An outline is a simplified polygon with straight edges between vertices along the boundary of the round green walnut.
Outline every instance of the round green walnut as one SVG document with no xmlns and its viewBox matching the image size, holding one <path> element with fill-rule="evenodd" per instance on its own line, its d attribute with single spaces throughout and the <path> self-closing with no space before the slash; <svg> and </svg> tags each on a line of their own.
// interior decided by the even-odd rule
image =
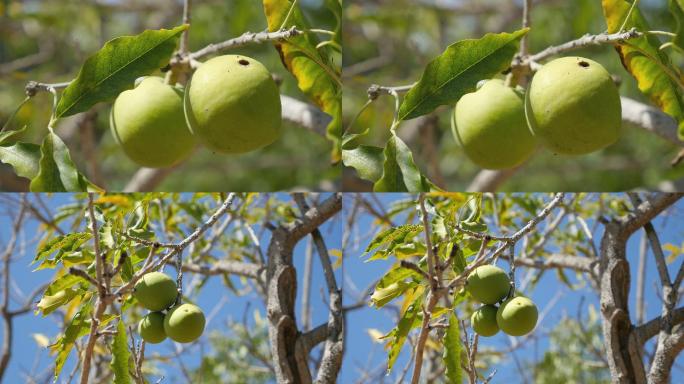
<svg viewBox="0 0 684 384">
<path fill-rule="evenodd" d="M 474 331 L 482 336 L 489 337 L 499 333 L 499 327 L 497 324 L 497 307 L 492 305 L 484 305 L 472 314 L 471 319 L 471 324 Z"/>
<path fill-rule="evenodd" d="M 179 163 L 191 154 L 195 145 L 195 139 L 187 127 L 184 116 L 182 103 L 183 99 L 183 89 L 166 84 L 160 77 L 146 77 L 133 89 L 122 92 L 115 101 L 110 114 L 110 128 L 114 137 L 129 158 L 140 165 L 153 168 L 168 167 Z"/>
<path fill-rule="evenodd" d="M 176 342 L 185 343 L 193 342 L 201 336 L 204 330 L 206 319 L 201 309 L 195 305 L 191 304 L 184 304 L 175 307 L 168 312 L 164 320 L 164 329 L 167 336 Z"/>
<path fill-rule="evenodd" d="M 534 153 L 536 146 L 536 141 L 528 129 L 524 109 L 524 94 L 522 89 L 507 87 L 501 79 L 493 79 L 485 82 L 477 91 L 464 95 L 457 103 L 452 116 L 452 133 L 460 144 L 468 158 L 481 167 L 489 169 L 502 169 L 514 167 L 524 162 Z"/>
<path fill-rule="evenodd" d="M 160 272 L 151 272 L 142 276 L 136 284 L 134 288 L 133 296 L 142 306 L 151 311 L 160 311 L 166 309 L 174 303 L 178 294 L 175 281 L 168 276 Z"/>
<path fill-rule="evenodd" d="M 525 107 L 528 124 L 532 132 L 545 147 L 557 154 L 577 155 L 590 153 L 605 148 L 618 140 L 621 133 L 621 103 L 617 88 L 608 72 L 598 63 L 592 60 L 580 57 L 563 57 L 545 64 L 534 76 L 527 92 Z"/>
<path fill-rule="evenodd" d="M 504 299 L 508 295 L 510 288 L 510 281 L 505 271 L 502 269 L 492 265 L 484 265 L 477 268 L 468 275 L 466 282 L 466 289 L 475 299 L 482 303 L 493 305 Z"/>
<path fill-rule="evenodd" d="M 500 305 L 496 315 L 497 324 L 502 331 L 511 336 L 522 336 L 528 334 L 535 328 L 538 317 L 538 311 L 536 305 L 529 298 L 518 296 L 505 301 Z"/>
<path fill-rule="evenodd" d="M 149 343 L 155 344 L 160 343 L 166 339 L 166 334 L 164 330 L 164 321 L 165 315 L 161 312 L 151 312 L 141 319 L 138 325 L 138 331 L 143 340 Z"/>
<path fill-rule="evenodd" d="M 279 91 L 268 70 L 258 61 L 249 57 L 237 55 L 225 55 L 213 58 L 202 64 L 194 73 L 187 87 L 184 100 L 185 113 L 187 124 L 195 136 L 208 148 L 217 152 L 232 154 L 238 154 L 252 151 L 270 144 L 281 136 L 281 105 Z"/>
</svg>

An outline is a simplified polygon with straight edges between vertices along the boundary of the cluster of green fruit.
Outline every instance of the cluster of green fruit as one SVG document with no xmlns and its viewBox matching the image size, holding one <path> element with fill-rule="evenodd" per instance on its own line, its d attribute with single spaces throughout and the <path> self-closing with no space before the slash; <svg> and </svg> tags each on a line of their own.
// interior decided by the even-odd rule
<svg viewBox="0 0 684 384">
<path fill-rule="evenodd" d="M 281 106 L 278 88 L 267 69 L 255 59 L 237 55 L 225 55 L 208 60 L 198 68 L 185 88 L 165 83 L 160 77 L 146 77 L 133 89 L 122 92 L 115 101 L 110 114 L 110 127 L 115 138 L 129 158 L 144 167 L 167 167 L 179 163 L 191 154 L 197 141 L 213 151 L 232 154 L 244 153 L 266 146 L 280 137 L 281 129 Z"/>
<path fill-rule="evenodd" d="M 142 306 L 151 311 L 138 323 L 138 331 L 143 340 L 149 343 L 157 344 L 163 341 L 168 337 L 177 342 L 184 343 L 192 342 L 202 335 L 205 325 L 205 317 L 202 311 L 198 306 L 191 304 L 183 304 L 174 306 L 178 293 L 176 283 L 168 276 L 159 272 L 151 272 L 142 276 L 139 282 L 135 285 L 133 295 Z"/>
<path fill-rule="evenodd" d="M 538 311 L 536 305 L 528 298 L 522 296 L 508 297 L 511 289 L 511 283 L 505 271 L 495 266 L 485 265 L 477 268 L 467 276 L 466 288 L 470 295 L 483 304 L 471 317 L 471 326 L 479 335 L 487 337 L 495 335 L 500 330 L 511 336 L 522 336 L 528 334 L 535 328 L 538 317 Z"/>
<path fill-rule="evenodd" d="M 597 62 L 581 57 L 563 57 L 545 64 L 534 76 L 526 92 L 519 86 L 514 88 L 506 86 L 502 80 L 496 79 L 486 81 L 477 91 L 464 95 L 458 102 L 452 116 L 452 132 L 468 157 L 482 168 L 501 169 L 514 167 L 524 162 L 534 153 L 538 141 L 549 150 L 557 154 L 576 155 L 585 154 L 600 150 L 617 141 L 621 130 L 621 105 L 618 90 L 609 73 Z"/>
</svg>

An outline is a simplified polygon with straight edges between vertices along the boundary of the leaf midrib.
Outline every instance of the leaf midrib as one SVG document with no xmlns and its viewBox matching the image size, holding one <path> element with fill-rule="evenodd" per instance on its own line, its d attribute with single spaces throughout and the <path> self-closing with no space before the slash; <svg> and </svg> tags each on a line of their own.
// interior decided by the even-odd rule
<svg viewBox="0 0 684 384">
<path fill-rule="evenodd" d="M 170 39 L 175 37 L 178 34 L 174 34 L 169 37 L 165 39 L 158 44 L 144 52 L 132 60 L 129 61 L 106 77 L 102 79 L 103 80 L 94 84 L 97 86 L 103 83 L 111 78 L 127 67 L 132 63 L 136 61 L 141 57 L 148 53 L 157 48 Z M 93 88 L 90 88 L 78 96 L 73 103 L 72 103 L 57 117 L 60 118 L 67 112 L 71 109 L 87 95 L 91 93 Z M 78 75 L 75 80 L 77 81 L 80 75 L 80 70 Z M 129 38 L 134 38 L 137 36 L 132 36 Z M 100 50 L 96 55 L 102 51 Z M 110 43 L 109 41 L 105 46 Z"/>
<path fill-rule="evenodd" d="M 514 40 L 510 40 L 498 48 L 489 55 L 485 56 L 479 60 L 468 66 L 454 76 L 442 83 L 437 87 L 437 90 L 428 92 L 426 96 L 420 102 L 416 103 L 415 107 L 411 109 L 405 114 L 401 118 L 402 120 L 409 115 L 425 102 L 426 99 L 430 96 L 432 96 L 438 92 L 436 91 L 441 89 L 448 83 L 465 72 L 469 70 L 474 66 L 478 64 L 498 51 Z"/>
</svg>

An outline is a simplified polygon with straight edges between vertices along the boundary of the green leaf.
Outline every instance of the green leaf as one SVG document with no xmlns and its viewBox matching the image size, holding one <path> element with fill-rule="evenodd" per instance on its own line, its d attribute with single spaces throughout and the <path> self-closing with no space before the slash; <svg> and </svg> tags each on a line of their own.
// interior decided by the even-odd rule
<svg viewBox="0 0 684 384">
<path fill-rule="evenodd" d="M 7 143 L 13 137 L 23 133 L 27 130 L 28 126 L 24 125 L 23 127 L 17 130 L 3 130 L 0 134 L 0 145 Z"/>
<path fill-rule="evenodd" d="M 298 87 L 317 105 L 326 113 L 333 118 L 327 127 L 327 138 L 333 142 L 332 157 L 333 162 L 338 162 L 341 157 L 341 142 L 343 130 L 342 123 L 341 90 L 340 69 L 334 65 L 325 50 L 315 49 L 320 42 L 314 33 L 304 33 L 284 41 L 277 42 L 273 45 L 279 53 L 284 66 L 297 80 Z M 268 24 L 269 31 L 278 31 L 281 27 L 288 28 L 295 26 L 300 30 L 306 31 L 310 28 L 298 4 L 292 0 L 263 0 L 263 5 Z M 283 26 L 288 16 L 287 23 Z"/>
<path fill-rule="evenodd" d="M 32 178 L 29 189 L 33 192 L 66 192 L 87 191 L 88 187 L 92 185 L 83 175 L 79 173 L 70 156 L 69 149 L 50 127 L 47 135 L 46 135 L 40 148 L 41 154 L 38 173 Z"/>
<path fill-rule="evenodd" d="M 446 375 L 449 383 L 454 384 L 461 384 L 463 380 L 461 361 L 462 352 L 460 334 L 460 327 L 458 319 L 452 311 L 449 317 L 449 324 L 447 329 L 443 338 L 443 343 L 445 348 L 443 357 L 446 370 Z"/>
<path fill-rule="evenodd" d="M 78 250 L 81 245 L 91 238 L 91 234 L 88 232 L 77 232 L 58 236 L 41 245 L 38 249 L 32 264 L 44 259 L 56 252 L 62 254 L 66 252 L 72 252 Z"/>
<path fill-rule="evenodd" d="M 372 250 L 382 245 L 388 244 L 399 238 L 403 240 L 408 233 L 418 233 L 422 232 L 423 228 L 421 225 L 413 224 L 406 224 L 397 227 L 393 227 L 385 230 L 376 235 L 374 239 L 369 244 L 364 252 L 367 253 Z"/>
<path fill-rule="evenodd" d="M 131 357 L 127 342 L 127 333 L 123 321 L 119 320 L 117 326 L 117 331 L 112 344 L 112 359 L 110 365 L 114 374 L 114 384 L 130 384 L 131 382 L 129 372 L 129 360 Z"/>
<path fill-rule="evenodd" d="M 385 287 L 381 288 L 376 287 L 370 299 L 371 301 L 371 305 L 373 305 L 377 308 L 381 308 L 388 303 L 397 297 L 401 296 L 405 291 L 416 286 L 418 283 L 410 282 L 406 282 L 399 280 Z"/>
<path fill-rule="evenodd" d="M 54 295 L 59 292 L 68 288 L 70 288 L 77 284 L 82 283 L 87 283 L 86 280 L 81 277 L 70 274 L 66 274 L 61 276 L 49 284 L 45 291 L 44 295 Z"/>
<path fill-rule="evenodd" d="M 56 343 L 50 346 L 50 348 L 53 353 L 57 353 L 55 360 L 55 367 L 54 382 L 56 382 L 62 369 L 77 338 L 87 333 L 90 327 L 90 313 L 93 307 L 88 303 L 83 306 L 74 316 L 72 320 L 65 330 L 64 335 L 60 337 Z"/>
<path fill-rule="evenodd" d="M 409 332 L 420 324 L 419 316 L 420 312 L 422 296 L 418 294 L 416 298 L 412 298 L 412 303 L 408 306 L 406 311 L 402 315 L 401 319 L 391 333 L 392 338 L 389 343 L 388 356 L 388 373 L 390 372 L 405 342 Z"/>
<path fill-rule="evenodd" d="M 0 145 L 0 162 L 7 164 L 13 167 L 15 173 L 19 176 L 29 179 L 33 179 L 38 173 L 39 168 L 38 166 L 41 155 L 41 150 L 39 145 L 28 143 L 17 142 L 13 144 L 6 144 Z"/>
<path fill-rule="evenodd" d="M 680 50 L 684 50 L 684 0 L 669 0 L 669 10 L 676 22 L 676 27 L 675 36 L 672 40 L 672 43 L 677 46 Z"/>
<path fill-rule="evenodd" d="M 405 280 L 409 278 L 420 278 L 417 272 L 407 268 L 398 265 L 388 271 L 380 280 L 376 286 L 376 288 L 384 288 L 396 282 Z"/>
<path fill-rule="evenodd" d="M 428 179 L 421 174 L 414 161 L 411 151 L 401 139 L 393 133 L 389 138 L 383 153 L 384 153 L 383 173 L 381 178 L 376 181 L 373 188 L 374 192 L 423 192 L 437 189 Z"/>
<path fill-rule="evenodd" d="M 398 117 L 401 120 L 411 119 L 428 113 L 441 105 L 453 105 L 463 95 L 475 89 L 477 82 L 483 79 L 488 79 L 508 68 L 518 48 L 518 43 L 521 37 L 527 33 L 529 29 L 525 28 L 512 33 L 487 34 L 479 39 L 468 39 L 459 41 L 451 45 L 440 55 L 431 61 L 427 66 L 421 78 L 408 92 L 405 96 L 399 110 Z"/>
<path fill-rule="evenodd" d="M 67 289 L 60 291 L 53 295 L 44 295 L 41 299 L 37 305 L 38 310 L 45 316 L 51 313 L 60 307 L 66 304 L 70 301 L 80 293 L 78 290 L 67 288 Z"/>
<path fill-rule="evenodd" d="M 424 256 L 426 253 L 426 246 L 422 243 L 410 242 L 406 244 L 402 244 L 392 247 L 391 251 L 392 251 L 397 259 L 407 259 L 416 256 Z"/>
<path fill-rule="evenodd" d="M 352 149 L 342 149 L 342 161 L 345 166 L 353 168 L 357 171 L 359 177 L 363 179 L 375 182 L 381 178 L 383 170 L 383 148 L 379 147 L 364 145 L 360 145 Z"/>
<path fill-rule="evenodd" d="M 147 75 L 167 64 L 176 46 L 180 33 L 187 29 L 188 25 L 182 25 L 172 29 L 147 30 L 136 36 L 125 36 L 116 38 L 109 41 L 97 52 L 86 59 L 77 76 L 65 90 L 62 94 L 55 111 L 55 117 L 60 118 L 86 111 L 99 102 L 110 100 L 133 85 L 134 80 L 140 76 Z"/>
<path fill-rule="evenodd" d="M 636 79 L 640 91 L 649 97 L 651 101 L 663 111 L 677 120 L 679 137 L 684 139 L 684 107 L 680 87 L 682 82 L 680 73 L 672 64 L 665 52 L 659 49 L 660 42 L 655 36 L 646 34 L 641 37 L 622 42 L 618 42 L 615 47 L 626 70 Z M 616 33 L 623 24 L 630 10 L 631 3 L 623 0 L 602 0 L 603 11 L 609 33 Z M 640 31 L 647 31 L 651 29 L 637 7 L 635 7 L 624 25 L 625 30 L 635 27 Z"/>
</svg>

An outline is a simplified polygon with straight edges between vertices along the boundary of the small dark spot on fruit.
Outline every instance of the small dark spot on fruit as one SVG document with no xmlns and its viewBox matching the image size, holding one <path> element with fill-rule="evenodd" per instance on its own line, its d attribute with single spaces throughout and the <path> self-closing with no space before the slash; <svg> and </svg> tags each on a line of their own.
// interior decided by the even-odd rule
<svg viewBox="0 0 684 384">
<path fill-rule="evenodd" d="M 249 65 L 249 61 L 244 59 L 241 59 L 237 62 L 241 65 L 245 66 Z"/>
<path fill-rule="evenodd" d="M 589 67 L 589 63 L 588 63 L 585 61 L 581 61 L 577 64 L 580 66 L 585 68 Z"/>
</svg>

